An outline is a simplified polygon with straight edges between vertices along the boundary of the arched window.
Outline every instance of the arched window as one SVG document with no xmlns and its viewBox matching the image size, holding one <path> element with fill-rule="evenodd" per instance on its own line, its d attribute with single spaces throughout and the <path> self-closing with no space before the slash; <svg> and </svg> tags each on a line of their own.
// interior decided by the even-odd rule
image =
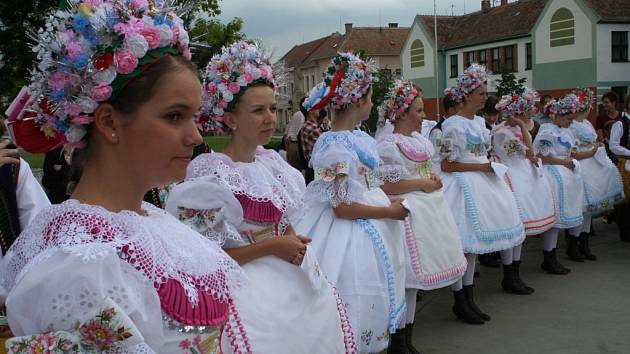
<svg viewBox="0 0 630 354">
<path fill-rule="evenodd" d="M 412 43 L 410 52 L 411 56 L 410 60 L 411 68 L 421 67 L 425 65 L 424 47 L 423 42 L 416 38 Z"/>
<path fill-rule="evenodd" d="M 556 47 L 576 44 L 575 43 L 575 20 L 573 14 L 566 8 L 560 8 L 552 15 L 550 26 L 550 47 Z"/>
</svg>

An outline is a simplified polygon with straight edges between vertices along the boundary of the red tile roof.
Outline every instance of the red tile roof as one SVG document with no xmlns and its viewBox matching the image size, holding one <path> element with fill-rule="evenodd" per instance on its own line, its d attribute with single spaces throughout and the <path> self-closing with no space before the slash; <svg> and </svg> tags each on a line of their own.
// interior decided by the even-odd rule
<svg viewBox="0 0 630 354">
<path fill-rule="evenodd" d="M 601 21 L 606 22 L 617 22 L 630 23 L 630 2 L 627 0 L 585 0 L 588 4 L 595 12 L 599 16 Z"/>
</svg>

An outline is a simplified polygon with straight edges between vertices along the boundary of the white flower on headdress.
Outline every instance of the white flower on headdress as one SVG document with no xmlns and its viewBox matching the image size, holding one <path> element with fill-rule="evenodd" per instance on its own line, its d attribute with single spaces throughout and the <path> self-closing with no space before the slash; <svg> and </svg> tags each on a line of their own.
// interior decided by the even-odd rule
<svg viewBox="0 0 630 354">
<path fill-rule="evenodd" d="M 85 128 L 83 128 L 83 126 L 73 124 L 69 126 L 69 127 L 65 133 L 66 138 L 70 144 L 75 144 L 79 142 L 85 136 L 86 132 Z"/>
<path fill-rule="evenodd" d="M 148 42 L 146 40 L 142 35 L 138 34 L 134 34 L 125 38 L 125 46 L 139 59 L 145 56 L 149 48 Z"/>
<path fill-rule="evenodd" d="M 180 29 L 179 38 L 179 43 L 182 45 L 188 45 L 189 43 L 189 36 L 187 32 L 188 31 L 181 31 Z"/>
<path fill-rule="evenodd" d="M 93 75 L 94 80 L 99 83 L 104 83 L 111 84 L 115 79 L 117 75 L 115 68 L 111 67 L 110 68 L 98 72 Z"/>
<path fill-rule="evenodd" d="M 160 33 L 160 45 L 161 47 L 168 46 L 172 39 L 173 34 L 171 29 L 170 29 L 168 25 L 164 24 L 157 26 L 157 28 Z"/>
<path fill-rule="evenodd" d="M 80 106 L 83 113 L 93 113 L 96 108 L 98 105 L 98 103 L 90 98 L 83 96 L 84 97 L 79 97 L 75 102 Z"/>
</svg>

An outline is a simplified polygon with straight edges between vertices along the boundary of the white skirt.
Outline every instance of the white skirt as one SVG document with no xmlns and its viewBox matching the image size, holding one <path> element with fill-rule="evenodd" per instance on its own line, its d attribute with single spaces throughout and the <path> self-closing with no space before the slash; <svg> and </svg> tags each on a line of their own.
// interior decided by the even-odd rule
<svg viewBox="0 0 630 354">
<path fill-rule="evenodd" d="M 573 171 L 561 165 L 545 165 L 545 176 L 552 186 L 557 219 L 554 228 L 569 229 L 581 225 L 583 221 L 584 189 L 579 166 Z"/>
<path fill-rule="evenodd" d="M 617 168 L 608 157 L 603 147 L 598 149 L 596 155 L 592 158 L 581 160 L 580 163 L 584 187 L 586 210 L 596 215 L 601 214 L 612 209 L 615 203 L 622 200 L 624 197 L 622 180 Z"/>
<path fill-rule="evenodd" d="M 462 249 L 462 244 L 457 226 L 441 190 L 428 193 L 418 191 L 405 194 L 400 196 L 405 198 L 411 210 L 409 218 L 405 222 L 405 237 L 407 248 L 407 258 L 406 287 L 427 290 L 431 290 L 448 286 L 461 278 L 467 267 L 467 262 Z"/>
<path fill-rule="evenodd" d="M 325 275 L 336 286 L 345 304 L 356 339 L 359 353 L 377 353 L 388 347 L 389 333 L 393 333 L 401 319 L 405 314 L 405 247 L 402 222 L 391 220 L 351 220 L 336 218 L 332 207 L 327 203 L 312 202 L 306 209 L 301 219 L 293 225 L 296 232 L 312 238 L 311 246 Z M 375 206 L 388 206 L 391 202 L 379 187 L 365 193 L 362 203 Z"/>
<path fill-rule="evenodd" d="M 441 173 L 444 186 L 444 195 L 458 227 L 463 247 L 464 253 L 482 254 L 505 250 L 516 246 L 522 243 L 525 237 L 524 228 L 514 196 L 505 181 L 494 173 L 472 172 Z"/>
<path fill-rule="evenodd" d="M 506 177 L 506 181 L 513 191 L 522 219 L 525 229 L 526 235 L 534 235 L 543 233 L 553 227 L 556 222 L 556 215 L 554 205 L 553 190 L 549 182 L 544 175 L 544 168 L 539 161 L 540 167 L 535 167 L 528 159 L 515 159 L 508 161 L 504 161 L 509 168 Z"/>
<path fill-rule="evenodd" d="M 323 275 L 309 246 L 305 255 L 302 265 L 298 267 L 274 256 L 268 256 L 257 259 L 242 266 L 249 280 L 241 287 L 233 291 L 234 305 L 222 336 L 222 348 L 224 353 L 244 352 L 251 353 L 344 353 L 351 352 L 354 345 L 354 336 L 349 325 L 343 304 L 332 287 Z"/>
</svg>

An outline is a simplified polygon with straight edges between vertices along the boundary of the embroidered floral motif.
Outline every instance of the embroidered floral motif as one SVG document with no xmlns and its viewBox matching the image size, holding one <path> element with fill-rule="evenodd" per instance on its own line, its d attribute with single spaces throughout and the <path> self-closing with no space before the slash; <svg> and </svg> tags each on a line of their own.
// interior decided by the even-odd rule
<svg viewBox="0 0 630 354">
<path fill-rule="evenodd" d="M 7 345 L 11 353 L 79 353 L 87 353 L 100 352 L 115 348 L 115 345 L 125 341 L 134 336 L 131 328 L 127 327 L 124 318 L 119 314 L 117 309 L 113 307 L 102 311 L 96 316 L 79 327 L 77 331 L 78 336 L 68 332 L 62 331 L 12 338 L 7 341 Z"/>
<path fill-rule="evenodd" d="M 219 354 L 218 330 L 210 336 L 210 337 L 203 341 L 200 335 L 195 336 L 192 340 L 188 339 L 185 339 L 179 343 L 179 347 L 184 350 L 183 353 L 186 354 Z"/>
<path fill-rule="evenodd" d="M 437 138 L 436 140 L 436 144 L 439 148 L 439 152 L 442 157 L 445 158 L 451 154 L 453 152 L 452 141 L 451 139 L 443 138 Z"/>
<path fill-rule="evenodd" d="M 361 337 L 362 342 L 367 346 L 369 346 L 371 342 L 373 334 L 373 333 L 371 329 L 367 329 L 362 332 Z"/>
<path fill-rule="evenodd" d="M 473 131 L 469 129 L 466 129 L 465 133 L 467 141 L 467 148 L 470 152 L 476 156 L 483 156 L 487 155 L 488 150 L 489 146 L 487 139 L 481 133 Z"/>
<path fill-rule="evenodd" d="M 426 161 L 418 164 L 417 165 L 418 172 L 421 177 L 426 179 L 431 177 L 432 169 L 432 163 L 431 159 Z"/>
<path fill-rule="evenodd" d="M 316 179 L 321 179 L 326 182 L 330 182 L 335 180 L 339 182 L 343 181 L 348 175 L 349 171 L 349 164 L 346 162 L 340 162 L 331 168 L 319 168 L 319 167 L 315 169 L 315 175 Z"/>
<path fill-rule="evenodd" d="M 202 210 L 186 208 L 180 206 L 178 209 L 178 219 L 196 231 L 202 233 L 209 229 L 213 228 L 219 220 L 221 220 L 224 212 L 223 208 L 217 209 L 206 209 Z"/>
<path fill-rule="evenodd" d="M 508 155 L 519 154 L 523 153 L 524 151 L 523 146 L 518 138 L 514 137 L 513 137 L 505 141 L 503 148 Z"/>
</svg>

